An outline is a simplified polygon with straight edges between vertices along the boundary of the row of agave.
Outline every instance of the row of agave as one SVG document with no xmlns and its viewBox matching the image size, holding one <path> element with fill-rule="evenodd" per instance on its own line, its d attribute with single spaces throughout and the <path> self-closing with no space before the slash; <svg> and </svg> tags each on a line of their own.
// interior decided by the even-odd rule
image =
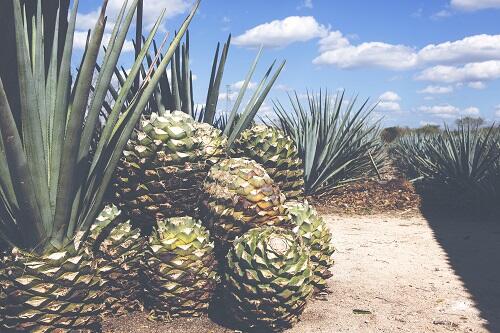
<svg viewBox="0 0 500 333">
<path fill-rule="evenodd" d="M 447 128 L 442 133 L 432 134 L 407 134 L 395 141 L 392 147 L 392 152 L 398 165 L 406 174 L 410 178 L 417 179 L 422 186 L 430 186 L 434 189 L 439 189 L 452 196 L 461 207 L 476 208 L 486 211 L 497 206 L 500 195 L 498 191 L 500 183 L 500 132 L 496 127 L 485 128 L 463 125 L 454 130 Z"/>
<path fill-rule="evenodd" d="M 13 0 L 13 14 L 17 44 L 20 108 L 13 110 L 0 78 L 0 237 L 8 246 L 0 261 L 0 327 L 2 331 L 26 331 L 39 332 L 79 330 L 98 331 L 102 313 L 120 314 L 147 305 L 153 318 L 196 314 L 205 309 L 218 281 L 233 317 L 246 326 L 263 326 L 273 329 L 285 327 L 297 319 L 313 286 L 322 287 L 331 263 L 330 233 L 319 216 L 306 204 L 286 203 L 278 183 L 291 198 L 300 196 L 301 175 L 292 142 L 275 129 L 260 127 L 241 132 L 248 119 L 235 122 L 238 130 L 229 136 L 231 147 L 224 148 L 225 138 L 211 126 L 198 124 L 186 113 L 161 110 L 159 115 L 153 113 L 137 126 L 142 113 L 155 99 L 154 95 L 199 5 L 198 1 L 164 54 L 154 59 L 137 89 L 135 79 L 141 71 L 161 19 L 153 26 L 128 75 L 118 87 L 113 105 L 107 105 L 105 100 L 130 25 L 139 1 L 125 1 L 116 21 L 93 87 L 93 77 L 106 24 L 106 0 L 87 46 L 74 83 L 70 69 L 78 0 L 73 3 L 62 51 L 55 33 L 49 60 L 45 61 L 46 50 L 40 0 L 35 17 L 28 17 L 18 1 Z M 108 192 L 124 214 L 111 207 L 102 210 Z M 266 95 L 256 96 L 246 113 L 253 114 Z M 104 128 L 97 127 L 103 108 L 108 111 Z M 251 157 L 258 162 L 240 157 L 225 159 L 231 154 Z M 263 90 L 268 90 L 276 78 L 278 71 Z"/>
</svg>

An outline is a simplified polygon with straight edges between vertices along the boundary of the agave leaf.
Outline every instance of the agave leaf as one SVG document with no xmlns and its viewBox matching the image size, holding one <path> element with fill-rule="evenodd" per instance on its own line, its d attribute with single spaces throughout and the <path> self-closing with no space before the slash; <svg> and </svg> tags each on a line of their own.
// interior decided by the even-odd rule
<svg viewBox="0 0 500 333">
<path fill-rule="evenodd" d="M 232 145 L 241 132 L 248 127 L 258 111 L 268 94 L 282 70 L 285 65 L 286 61 L 283 61 L 271 78 L 262 92 L 260 93 L 260 84 L 249 103 L 246 109 L 236 124 L 229 137 L 228 142 L 228 149 L 230 149 Z M 261 83 L 261 84 L 266 80 L 274 64 L 274 62 L 269 69 Z"/>
<path fill-rule="evenodd" d="M 96 170 L 92 175 L 95 179 L 93 184 L 99 184 L 99 188 L 90 187 L 87 189 L 88 193 L 92 193 L 92 200 L 88 201 L 91 203 L 85 211 L 79 224 L 82 229 L 87 229 L 97 216 L 101 207 L 98 203 L 102 202 L 105 192 L 114 172 L 123 150 L 141 114 L 153 93 L 159 81 L 179 44 L 182 37 L 186 31 L 200 4 L 200 0 L 197 0 L 189 15 L 183 23 L 178 33 L 174 38 L 160 64 L 150 79 L 147 76 L 134 101 L 121 116 L 117 123 L 111 139 L 105 150 L 106 154 L 99 162 L 105 168 Z"/>
<path fill-rule="evenodd" d="M 53 244 L 59 246 L 64 242 L 68 226 L 68 221 L 75 223 L 71 219 L 71 212 L 73 208 L 73 199 L 78 189 L 79 167 L 78 155 L 79 150 L 74 147 L 80 147 L 81 137 L 83 129 L 82 125 L 84 118 L 90 91 L 94 70 L 103 36 L 106 22 L 105 11 L 108 1 L 104 1 L 101 12 L 93 32 L 87 52 L 84 58 L 83 64 L 79 71 L 79 75 L 75 85 L 75 90 L 68 121 L 66 126 L 65 137 L 59 140 L 64 140 L 61 161 L 61 165 L 54 219 L 54 228 L 52 232 Z"/>
<path fill-rule="evenodd" d="M 211 76 L 209 85 L 209 89 L 205 106 L 204 122 L 211 124 L 213 123 L 217 107 L 217 104 L 219 95 L 220 87 L 229 50 L 231 38 L 231 35 L 229 35 L 227 42 L 224 44 L 219 64 L 217 65 L 218 56 L 219 48 L 219 43 L 217 46 L 216 53 L 215 53 Z"/>
<path fill-rule="evenodd" d="M 68 111 L 68 98 L 71 85 L 71 72 L 70 74 L 74 34 L 79 0 L 75 0 L 71 12 L 69 20 L 61 62 L 59 66 L 59 75 L 57 80 L 56 99 L 51 117 L 52 121 L 52 135 L 50 149 L 50 171 L 49 176 L 50 182 L 49 187 L 51 202 L 52 214 L 55 214 L 55 208 L 56 204 L 60 170 L 63 142 L 62 138 L 64 137 Z"/>
<path fill-rule="evenodd" d="M 139 55 L 131 69 L 129 75 L 125 81 L 121 84 L 121 88 L 118 96 L 113 106 L 113 110 L 110 114 L 100 138 L 92 163 L 90 175 L 94 172 L 98 161 L 101 159 L 101 154 L 104 148 L 108 143 L 112 135 L 123 108 L 131 91 L 132 86 L 135 78 L 139 72 L 143 60 L 158 29 L 163 18 L 164 12 L 163 11 L 153 27 Z"/>
<path fill-rule="evenodd" d="M 98 118 L 100 111 L 113 76 L 114 69 L 116 65 L 125 40 L 126 36 L 134 15 L 138 0 L 134 0 L 122 25 L 122 20 L 128 1 L 124 1 L 118 16 L 110 38 L 109 44 L 106 50 L 106 54 L 103 63 L 102 69 L 99 73 L 95 87 L 95 92 L 91 100 L 89 109 L 80 145 L 79 159 L 88 158 L 91 140 Z"/>
<path fill-rule="evenodd" d="M 21 108 L 22 130 L 23 144 L 26 154 L 26 160 L 28 164 L 30 173 L 30 181 L 33 186 L 34 196 L 38 206 L 40 220 L 47 229 L 50 225 L 51 217 L 49 193 L 47 186 L 47 175 L 46 170 L 47 166 L 44 149 L 40 147 L 40 143 L 43 143 L 43 136 L 37 97 L 36 91 L 38 84 L 35 79 L 39 79 L 32 71 L 31 62 L 35 60 L 30 54 L 27 43 L 16 43 L 17 47 L 17 55 Z M 28 36 L 25 28 L 27 24 L 24 25 L 19 2 L 14 0 L 14 16 L 16 40 L 20 41 L 24 40 L 28 41 Z M 32 50 L 36 55 L 36 47 Z M 35 29 L 34 35 L 37 34 Z"/>
<path fill-rule="evenodd" d="M 22 239 L 22 245 L 28 247 L 35 246 L 39 240 L 45 238 L 45 231 L 42 218 L 42 214 L 38 206 L 37 199 L 33 190 L 34 186 L 31 176 L 26 154 L 23 149 L 23 145 L 14 120 L 3 86 L 2 80 L 0 78 L 0 130 L 4 144 L 6 159 L 8 163 L 8 168 L 10 172 L 10 180 L 17 198 L 18 203 L 22 209 L 18 210 L 18 215 L 16 218 L 16 222 L 19 227 L 20 235 Z"/>
<path fill-rule="evenodd" d="M 255 70 L 262 53 L 263 46 L 261 46 L 247 74 L 241 89 L 240 90 L 232 110 L 229 117 L 227 125 L 224 131 L 224 135 L 229 135 L 230 128 L 233 128 L 233 124 L 235 120 L 236 115 L 241 103 Z M 267 71 L 270 72 L 270 69 Z"/>
</svg>

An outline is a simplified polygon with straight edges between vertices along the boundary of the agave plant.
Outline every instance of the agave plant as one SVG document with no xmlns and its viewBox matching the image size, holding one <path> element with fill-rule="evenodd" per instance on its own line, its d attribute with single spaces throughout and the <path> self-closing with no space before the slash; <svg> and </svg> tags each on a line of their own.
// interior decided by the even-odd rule
<svg viewBox="0 0 500 333">
<path fill-rule="evenodd" d="M 119 91 L 93 156 L 89 156 L 90 144 L 110 81 L 137 5 L 135 0 L 127 11 L 127 0 L 123 5 L 112 32 L 95 86 L 95 91 L 91 95 L 91 84 L 106 24 L 105 12 L 107 1 L 103 2 L 101 13 L 87 44 L 77 76 L 73 81 L 70 73 L 75 25 L 79 0 L 74 0 L 63 50 L 58 49 L 58 33 L 54 34 L 49 69 L 45 72 L 43 19 L 39 0 L 36 17 L 25 17 L 19 1 L 13 0 L 21 109 L 11 109 L 1 78 L 0 80 L 0 237 L 11 246 L 12 252 L 0 261 L 0 331 L 8 330 L 35 331 L 56 327 L 63 329 L 95 329 L 96 317 L 100 307 L 97 274 L 92 268 L 90 256 L 81 244 L 102 208 L 102 199 L 127 140 L 160 79 L 160 72 L 165 69 L 199 5 L 198 1 L 175 37 L 158 67 L 161 71 L 146 77 L 130 104 L 123 110 L 123 105 L 161 21 L 163 13 L 156 22 L 131 70 L 129 77 Z M 14 120 L 19 113 L 21 120 L 19 126 Z M 57 60 L 58 52 L 62 52 L 62 61 Z M 58 31 L 57 19 L 54 30 Z"/>
<path fill-rule="evenodd" d="M 163 71 L 159 84 L 156 88 L 146 108 L 145 114 L 157 113 L 161 116 L 167 110 L 180 110 L 192 116 L 199 122 L 204 122 L 221 129 L 228 138 L 230 146 L 243 130 L 247 129 L 252 123 L 258 111 L 285 65 L 284 60 L 272 74 L 276 62 L 273 62 L 261 80 L 243 111 L 239 110 L 262 53 L 262 47 L 258 52 L 247 74 L 243 84 L 238 93 L 237 98 L 229 114 L 217 114 L 218 99 L 231 40 L 231 34 L 220 51 L 220 43 L 217 44 L 212 66 L 210 79 L 207 91 L 206 102 L 204 106 L 200 108 L 195 107 L 193 92 L 192 72 L 189 66 L 190 52 L 190 41 L 189 32 L 187 32 L 185 42 L 178 46 L 171 60 L 169 69 Z M 153 41 L 154 50 L 146 56 L 148 66 L 158 65 L 164 56 L 160 53 L 156 60 L 154 55 L 158 52 L 157 44 Z M 122 68 L 114 70 L 120 86 L 124 83 L 129 74 Z M 111 96 L 116 100 L 117 94 L 114 87 L 110 86 Z M 143 76 L 147 74 L 144 67 L 141 71 Z M 133 94 L 129 94 L 129 102 L 133 99 Z"/>
<path fill-rule="evenodd" d="M 482 129 L 472 126 L 459 126 L 456 131 L 446 128 L 441 134 L 429 135 L 421 135 L 415 134 L 405 136 L 399 139 L 394 149 L 395 155 L 403 169 L 410 177 L 422 177 L 425 182 L 441 186 L 456 193 L 472 198 L 486 198 L 491 199 L 491 194 L 497 191 L 494 186 L 499 184 L 498 164 L 500 159 L 500 137 L 493 127 L 486 129 Z"/>
<path fill-rule="evenodd" d="M 376 174 L 384 167 L 385 161 L 384 152 L 380 138 L 380 130 L 378 121 L 371 123 L 369 118 L 374 108 L 367 108 L 368 99 L 356 108 L 356 97 L 347 103 L 344 98 L 344 92 L 340 92 L 333 100 L 328 92 L 324 93 L 320 91 L 318 95 L 307 95 L 308 109 L 302 104 L 297 93 L 293 96 L 289 95 L 292 108 L 290 113 L 278 100 L 274 104 L 274 110 L 278 119 L 271 121 L 295 141 L 304 164 L 304 171 L 305 191 L 307 195 L 317 194 L 358 179 Z"/>
</svg>

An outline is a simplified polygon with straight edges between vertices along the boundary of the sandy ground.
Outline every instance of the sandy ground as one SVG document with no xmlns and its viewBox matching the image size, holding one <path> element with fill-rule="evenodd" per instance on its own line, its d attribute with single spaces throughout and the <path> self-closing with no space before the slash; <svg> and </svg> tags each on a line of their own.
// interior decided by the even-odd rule
<svg viewBox="0 0 500 333">
<path fill-rule="evenodd" d="M 334 243 L 336 247 L 334 276 L 329 282 L 332 293 L 323 301 L 315 300 L 310 302 L 299 323 L 288 333 L 310 332 L 500 332 L 500 223 L 481 221 L 453 220 L 416 217 L 397 216 L 325 217 L 334 235 Z M 105 324 L 104 332 L 234 332 L 215 324 L 207 318 L 175 320 L 171 323 L 159 324 L 148 322 L 143 314 L 136 314 L 129 317 L 111 320 Z"/>
</svg>

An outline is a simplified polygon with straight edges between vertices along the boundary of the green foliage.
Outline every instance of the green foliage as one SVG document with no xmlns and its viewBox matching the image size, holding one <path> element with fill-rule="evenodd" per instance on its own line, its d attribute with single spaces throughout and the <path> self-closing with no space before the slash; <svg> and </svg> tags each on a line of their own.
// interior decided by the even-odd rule
<svg viewBox="0 0 500 333">
<path fill-rule="evenodd" d="M 381 138 L 384 143 L 391 143 L 409 131 L 409 130 L 410 129 L 397 126 L 392 126 L 394 127 L 390 127 L 384 128 L 381 132 Z"/>
<path fill-rule="evenodd" d="M 466 197 L 473 200 L 492 199 L 492 195 L 498 195 L 498 185 L 500 185 L 500 135 L 493 127 L 488 129 L 480 129 L 476 127 L 462 126 L 455 132 L 447 128 L 441 133 L 424 135 L 416 133 L 404 136 L 400 138 L 394 148 L 394 152 L 399 164 L 410 178 L 423 177 L 425 182 L 448 190 L 462 197 Z"/>
<path fill-rule="evenodd" d="M 441 133 L 441 130 L 440 125 L 437 125 L 427 124 L 415 129 L 412 129 L 411 131 L 421 135 L 428 135 Z"/>
<path fill-rule="evenodd" d="M 377 173 L 377 169 L 383 168 L 385 163 L 385 156 L 380 137 L 379 121 L 371 123 L 369 118 L 374 108 L 367 108 L 368 100 L 356 107 L 356 97 L 348 104 L 344 98 L 344 92 L 340 93 L 334 98 L 327 92 L 316 95 L 308 95 L 307 107 L 303 105 L 296 93 L 294 97 L 288 96 L 293 110 L 287 111 L 280 102 L 275 102 L 274 109 L 278 117 L 277 126 L 284 130 L 286 134 L 293 138 L 298 148 L 300 156 L 304 162 L 304 170 L 305 190 L 308 195 L 322 192 L 352 181 L 371 176 Z"/>
<path fill-rule="evenodd" d="M 129 10 L 125 1 L 116 21 L 92 95 L 92 82 L 106 23 L 105 11 L 108 1 L 104 1 L 101 12 L 91 36 L 87 41 L 86 49 L 74 83 L 71 77 L 71 64 L 74 33 L 78 4 L 76 0 L 71 13 L 63 50 L 58 50 L 58 32 L 54 34 L 48 71 L 45 70 L 43 20 L 38 0 L 37 17 L 24 17 L 20 2 L 13 0 L 21 102 L 20 110 L 11 110 L 1 79 L 0 91 L 0 237 L 10 244 L 30 251 L 43 252 L 62 248 L 72 241 L 78 231 L 87 232 L 102 208 L 103 196 L 123 149 L 160 78 L 156 73 L 147 78 L 128 105 L 124 107 L 127 96 L 131 93 L 131 87 L 163 16 L 158 19 L 117 96 L 92 157 L 89 154 L 91 142 L 114 70 L 137 5 L 137 0 L 133 0 Z M 164 71 L 199 4 L 198 1 L 158 66 L 159 71 Z M 13 115 L 21 113 L 21 125 L 18 129 Z M 59 62 L 57 54 L 61 51 L 63 57 Z M 54 31 L 58 31 L 58 19 Z"/>
<path fill-rule="evenodd" d="M 484 125 L 485 124 L 485 120 L 483 118 L 479 117 L 464 117 L 456 120 L 455 122 L 458 127 L 462 127 L 466 126 L 471 127 L 480 127 Z"/>
</svg>

